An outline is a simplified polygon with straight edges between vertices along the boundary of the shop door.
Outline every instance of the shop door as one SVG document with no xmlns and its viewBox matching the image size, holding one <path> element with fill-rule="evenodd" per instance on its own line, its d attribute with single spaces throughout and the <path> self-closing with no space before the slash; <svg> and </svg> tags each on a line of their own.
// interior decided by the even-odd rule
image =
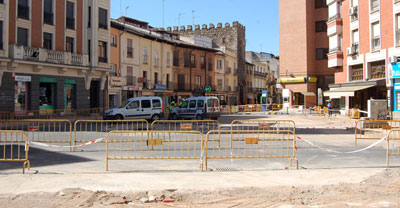
<svg viewBox="0 0 400 208">
<path fill-rule="evenodd" d="M 65 84 L 64 87 L 64 106 L 65 112 L 71 112 L 71 111 L 73 108 L 73 97 L 74 85 L 69 84 Z"/>
<path fill-rule="evenodd" d="M 27 112 L 28 100 L 28 90 L 27 83 L 25 82 L 16 82 L 15 85 L 15 99 L 14 110 L 16 115 L 19 115 L 24 114 Z"/>
<path fill-rule="evenodd" d="M 100 98 L 100 82 L 98 81 L 91 81 L 90 90 L 90 108 L 99 108 Z"/>
<path fill-rule="evenodd" d="M 40 113 L 53 113 L 54 109 L 54 107 L 55 101 L 54 103 L 55 97 L 55 84 L 53 83 L 40 83 L 40 87 L 39 90 L 40 94 L 39 98 L 40 102 Z"/>
</svg>

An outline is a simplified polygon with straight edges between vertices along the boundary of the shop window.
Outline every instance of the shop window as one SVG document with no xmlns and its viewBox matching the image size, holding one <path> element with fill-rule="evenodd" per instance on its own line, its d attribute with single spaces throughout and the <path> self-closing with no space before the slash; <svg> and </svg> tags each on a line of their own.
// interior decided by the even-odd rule
<svg viewBox="0 0 400 208">
<path fill-rule="evenodd" d="M 16 82 L 15 85 L 15 101 L 14 105 L 15 113 L 18 114 L 27 111 L 28 101 L 28 89 L 27 82 Z"/>
<path fill-rule="evenodd" d="M 54 84 L 52 83 L 40 83 L 40 89 L 39 87 L 40 93 L 39 99 L 40 101 L 40 109 L 54 109 Z"/>
<path fill-rule="evenodd" d="M 373 62 L 369 65 L 371 66 L 371 70 L 370 79 L 385 78 L 385 62 L 384 60 L 382 61 Z"/>
<path fill-rule="evenodd" d="M 356 66 L 351 66 L 351 81 L 363 80 L 363 65 L 354 65 Z"/>
</svg>

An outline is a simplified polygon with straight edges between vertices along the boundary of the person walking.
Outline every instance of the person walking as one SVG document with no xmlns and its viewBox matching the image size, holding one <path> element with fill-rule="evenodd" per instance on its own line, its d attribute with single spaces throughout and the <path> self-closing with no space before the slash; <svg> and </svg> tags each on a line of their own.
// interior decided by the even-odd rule
<svg viewBox="0 0 400 208">
<path fill-rule="evenodd" d="M 333 105 L 331 100 L 329 100 L 327 105 L 328 109 L 329 118 L 330 117 L 331 117 L 333 113 L 332 111 Z"/>
</svg>

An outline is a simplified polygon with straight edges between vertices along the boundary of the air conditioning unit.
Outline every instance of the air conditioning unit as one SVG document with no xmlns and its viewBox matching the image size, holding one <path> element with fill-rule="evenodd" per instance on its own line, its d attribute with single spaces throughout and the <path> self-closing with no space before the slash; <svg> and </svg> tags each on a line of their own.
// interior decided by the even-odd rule
<svg viewBox="0 0 400 208">
<path fill-rule="evenodd" d="M 353 47 L 349 47 L 346 49 L 347 55 L 353 55 Z"/>
<path fill-rule="evenodd" d="M 397 63 L 397 58 L 399 57 L 395 56 L 391 56 L 389 57 L 389 61 L 392 65 L 393 64 Z"/>
</svg>

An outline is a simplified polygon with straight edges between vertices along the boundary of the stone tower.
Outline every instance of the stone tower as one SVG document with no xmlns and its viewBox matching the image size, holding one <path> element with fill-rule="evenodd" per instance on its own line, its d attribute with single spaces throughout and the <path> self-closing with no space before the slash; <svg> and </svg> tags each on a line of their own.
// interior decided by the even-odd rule
<svg viewBox="0 0 400 208">
<path fill-rule="evenodd" d="M 245 99 L 244 91 L 246 88 L 245 56 L 245 49 L 246 45 L 245 40 L 245 27 L 238 22 L 239 21 L 234 21 L 231 26 L 228 22 L 224 24 L 218 23 L 216 27 L 213 23 L 208 26 L 204 23 L 200 28 L 200 25 L 195 25 L 194 28 L 190 25 L 185 28 L 185 26 L 182 26 L 179 28 L 176 26 L 172 28 L 168 26 L 167 31 L 176 33 L 182 36 L 188 37 L 195 36 L 205 37 L 209 38 L 213 40 L 213 48 L 219 48 L 224 47 L 237 52 L 238 85 L 240 93 L 239 94 L 239 104 L 245 104 Z"/>
</svg>

